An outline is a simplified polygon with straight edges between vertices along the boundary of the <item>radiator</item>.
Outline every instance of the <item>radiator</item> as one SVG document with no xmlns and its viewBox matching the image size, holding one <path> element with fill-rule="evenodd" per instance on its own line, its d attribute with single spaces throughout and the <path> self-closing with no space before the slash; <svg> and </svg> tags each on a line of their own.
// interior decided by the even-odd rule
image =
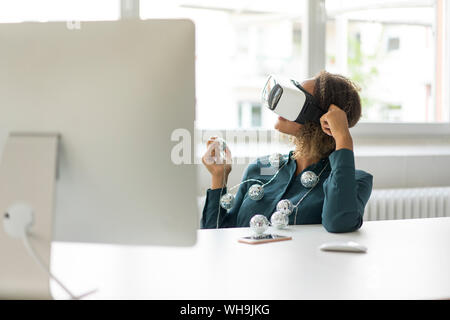
<svg viewBox="0 0 450 320">
<path fill-rule="evenodd" d="M 366 206 L 364 217 L 364 221 L 388 220 L 411 219 L 427 218 L 446 217 L 450 217 L 450 186 L 443 188 L 404 189 L 385 189 L 373 190 L 371 197 Z"/>
</svg>

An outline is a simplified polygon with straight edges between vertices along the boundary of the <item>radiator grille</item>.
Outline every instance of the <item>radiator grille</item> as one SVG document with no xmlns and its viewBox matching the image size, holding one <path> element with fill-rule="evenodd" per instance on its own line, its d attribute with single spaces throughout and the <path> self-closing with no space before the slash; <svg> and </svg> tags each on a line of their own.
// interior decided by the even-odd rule
<svg viewBox="0 0 450 320">
<path fill-rule="evenodd" d="M 428 218 L 445 217 L 450 217 L 450 186 L 443 188 L 404 189 L 385 189 L 373 190 L 371 197 L 366 206 L 364 217 L 364 221 L 391 220 Z"/>
</svg>

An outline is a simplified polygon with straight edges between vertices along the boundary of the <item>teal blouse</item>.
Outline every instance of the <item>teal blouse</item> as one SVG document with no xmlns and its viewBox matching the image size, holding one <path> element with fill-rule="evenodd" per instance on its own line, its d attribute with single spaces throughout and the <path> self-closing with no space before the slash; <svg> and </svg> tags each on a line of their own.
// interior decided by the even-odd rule
<svg viewBox="0 0 450 320">
<path fill-rule="evenodd" d="M 277 176 L 271 183 L 264 187 L 264 197 L 259 201 L 255 201 L 249 198 L 248 193 L 249 188 L 257 182 L 247 182 L 241 185 L 236 194 L 233 208 L 227 211 L 219 206 L 220 196 L 227 193 L 227 188 L 212 190 L 208 190 L 201 223 L 201 229 L 248 227 L 252 217 L 258 214 L 266 216 L 269 220 L 276 209 L 278 202 L 284 199 L 288 199 L 295 205 L 310 189 L 305 188 L 300 181 L 303 172 L 312 171 L 318 175 L 322 172 L 319 183 L 303 200 L 299 205 L 297 215 L 291 213 L 289 224 L 293 226 L 294 222 L 299 225 L 310 224 L 322 224 L 327 231 L 333 233 L 343 233 L 356 231 L 362 226 L 364 210 L 372 192 L 373 176 L 365 171 L 355 170 L 354 152 L 348 149 L 342 149 L 332 153 L 329 157 L 321 160 L 305 169 L 300 175 L 296 176 L 297 163 L 292 157 L 293 152 L 286 156 L 280 167 L 284 165 Z M 258 159 L 246 168 L 242 181 L 253 179 L 266 183 L 272 179 L 277 170 L 273 170 L 269 163 L 269 156 Z"/>
</svg>

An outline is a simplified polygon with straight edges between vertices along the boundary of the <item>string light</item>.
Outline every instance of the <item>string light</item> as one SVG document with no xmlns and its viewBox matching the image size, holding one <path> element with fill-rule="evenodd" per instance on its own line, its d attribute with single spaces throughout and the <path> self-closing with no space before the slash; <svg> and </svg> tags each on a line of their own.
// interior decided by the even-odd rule
<svg viewBox="0 0 450 320">
<path fill-rule="evenodd" d="M 312 171 L 307 171 L 303 173 L 300 180 L 302 184 L 305 188 L 310 189 L 300 200 L 295 206 L 287 199 L 282 200 L 277 204 L 276 211 L 271 218 L 271 223 L 265 216 L 259 215 L 255 215 L 250 222 L 250 226 L 257 236 L 264 233 L 270 225 L 278 229 L 285 229 L 289 224 L 289 216 L 295 211 L 294 226 L 296 223 L 298 212 L 298 208 L 301 203 L 318 184 L 323 173 L 328 166 L 328 163 L 318 175 Z M 277 153 L 269 156 L 269 162 L 272 168 L 279 168 L 272 178 L 266 183 L 256 179 L 248 179 L 229 189 L 229 193 L 222 195 L 225 183 L 225 163 L 224 166 L 224 184 L 221 191 L 219 205 L 217 221 L 217 228 L 219 228 L 220 207 L 228 211 L 234 207 L 235 201 L 235 195 L 231 193 L 235 189 L 246 183 L 252 182 L 256 183 L 249 188 L 248 193 L 249 198 L 255 201 L 259 201 L 263 199 L 264 195 L 264 188 L 268 185 L 272 183 L 288 163 L 283 155 Z M 226 147 L 226 143 L 221 139 L 220 144 L 221 150 L 225 154 Z M 284 162 L 282 166 L 280 168 L 281 162 Z"/>
</svg>

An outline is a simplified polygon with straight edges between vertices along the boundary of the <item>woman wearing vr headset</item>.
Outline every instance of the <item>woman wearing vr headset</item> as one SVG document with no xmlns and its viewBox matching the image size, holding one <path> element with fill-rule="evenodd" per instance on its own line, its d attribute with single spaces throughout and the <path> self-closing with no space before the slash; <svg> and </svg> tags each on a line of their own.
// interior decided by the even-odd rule
<svg viewBox="0 0 450 320">
<path fill-rule="evenodd" d="M 364 209 L 371 195 L 373 178 L 369 173 L 355 169 L 352 137 L 348 128 L 354 127 L 361 118 L 361 103 L 357 87 L 348 78 L 323 71 L 315 77 L 300 84 L 294 81 L 295 86 L 304 93 L 304 106 L 298 118 L 291 117 L 291 121 L 280 116 L 274 128 L 280 132 L 289 135 L 295 146 L 295 150 L 276 161 L 269 157 L 260 158 L 246 169 L 243 177 L 243 181 L 234 197 L 227 188 L 226 183 L 231 170 L 231 154 L 229 148 L 225 149 L 226 164 L 213 163 L 210 158 L 215 156 L 218 145 L 217 138 L 208 142 L 208 149 L 203 159 L 203 163 L 212 175 L 212 187 L 208 190 L 201 225 L 205 229 L 241 227 L 248 227 L 252 218 L 256 215 L 264 215 L 269 221 L 276 212 L 284 211 L 288 225 L 303 224 L 322 224 L 328 232 L 343 233 L 356 231 L 362 226 Z M 284 87 L 266 86 L 268 101 L 268 107 L 278 114 L 284 107 L 280 91 L 287 97 L 291 89 Z M 272 176 L 262 175 L 263 168 L 277 167 Z"/>
</svg>

